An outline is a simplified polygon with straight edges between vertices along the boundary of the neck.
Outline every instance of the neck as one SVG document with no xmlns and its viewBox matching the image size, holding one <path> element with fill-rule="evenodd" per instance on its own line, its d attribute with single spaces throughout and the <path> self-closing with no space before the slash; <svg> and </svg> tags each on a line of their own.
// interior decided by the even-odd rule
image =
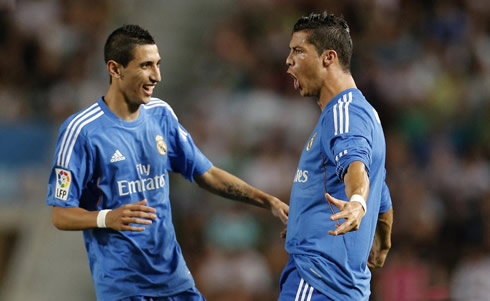
<svg viewBox="0 0 490 301">
<path fill-rule="evenodd" d="M 125 121 L 135 121 L 139 116 L 140 105 L 132 104 L 125 99 L 124 95 L 118 93 L 113 89 L 111 85 L 103 99 L 108 108 L 117 116 L 121 119 Z"/>
<path fill-rule="evenodd" d="M 323 111 L 327 104 L 337 95 L 343 91 L 353 88 L 357 88 L 354 80 L 351 74 L 346 72 L 341 71 L 336 74 L 325 79 L 317 103 L 321 109 Z"/>
</svg>

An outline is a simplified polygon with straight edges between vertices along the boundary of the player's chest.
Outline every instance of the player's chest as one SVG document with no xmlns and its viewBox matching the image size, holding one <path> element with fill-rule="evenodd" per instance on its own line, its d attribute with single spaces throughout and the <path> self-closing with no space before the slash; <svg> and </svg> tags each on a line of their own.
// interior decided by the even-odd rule
<svg viewBox="0 0 490 301">
<path fill-rule="evenodd" d="M 308 138 L 303 148 L 302 153 L 300 159 L 300 165 L 307 167 L 311 169 L 318 169 L 322 167 L 322 160 L 326 159 L 324 155 L 322 150 L 321 131 L 322 130 L 319 124 L 317 125 Z"/>
<path fill-rule="evenodd" d="M 320 137 L 318 131 L 313 131 L 303 148 L 303 149 L 295 176 L 293 182 L 302 185 L 306 184 L 310 182 L 312 178 L 315 178 L 321 174 L 323 166 L 322 163 L 322 157 Z"/>
<path fill-rule="evenodd" d="M 169 142 L 167 130 L 164 128 L 152 128 L 150 127 L 143 130 L 127 129 L 119 129 L 116 131 L 111 131 L 105 134 L 94 137 L 93 142 L 96 168 L 101 174 L 110 175 L 116 178 L 132 175 L 140 177 L 150 177 L 154 175 L 159 175 L 165 172 L 169 163 Z"/>
</svg>

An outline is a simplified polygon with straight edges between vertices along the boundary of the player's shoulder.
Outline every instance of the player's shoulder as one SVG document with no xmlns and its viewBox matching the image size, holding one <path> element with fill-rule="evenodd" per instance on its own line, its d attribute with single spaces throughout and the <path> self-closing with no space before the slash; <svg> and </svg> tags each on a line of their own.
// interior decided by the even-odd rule
<svg viewBox="0 0 490 301">
<path fill-rule="evenodd" d="M 362 106 L 367 102 L 364 96 L 361 91 L 355 88 L 351 88 L 353 89 L 348 89 L 341 92 L 331 99 L 327 104 L 324 111 L 328 112 L 344 110 L 347 108 L 354 106 Z"/>
<path fill-rule="evenodd" d="M 340 116 L 344 114 L 356 113 L 362 115 L 365 113 L 368 113 L 372 111 L 373 107 L 368 101 L 361 91 L 357 89 L 349 89 L 339 94 L 332 102 L 331 109 Z"/>
<path fill-rule="evenodd" d="M 142 105 L 142 108 L 146 111 L 151 114 L 158 115 L 166 115 L 171 116 L 177 120 L 178 120 L 178 118 L 175 113 L 171 106 L 166 102 L 158 98 L 151 98 L 150 102 L 148 104 Z"/>
<path fill-rule="evenodd" d="M 322 122 L 323 128 L 325 128 L 335 136 L 343 134 L 349 133 L 353 126 L 359 126 L 363 127 L 367 124 L 372 124 L 375 110 L 359 89 L 353 88 L 344 91 L 340 93 L 331 100 L 322 114 Z"/>
<path fill-rule="evenodd" d="M 337 102 L 338 105 L 343 103 L 345 108 L 345 105 L 349 105 L 349 107 L 358 108 L 364 108 L 371 107 L 371 105 L 367 100 L 366 98 L 359 89 L 351 89 L 344 91 L 340 98 L 339 96 Z"/>
<path fill-rule="evenodd" d="M 99 102 L 96 102 L 75 113 L 68 117 L 63 123 L 60 128 L 61 131 L 71 131 L 75 133 L 78 132 L 86 131 L 91 128 L 98 128 L 101 121 L 101 116 L 105 113 L 100 106 Z"/>
<path fill-rule="evenodd" d="M 354 94 L 353 92 L 353 103 L 357 106 L 369 109 L 370 110 L 373 108 L 371 104 L 367 99 L 362 93 L 360 90 L 356 90 Z"/>
<path fill-rule="evenodd" d="M 381 124 L 380 118 L 376 110 L 372 104 L 368 101 L 361 91 L 357 89 L 353 91 L 352 101 L 348 108 L 344 108 L 347 113 L 345 122 L 350 122 L 354 126 L 359 126 L 366 129 L 371 128 L 381 128 L 377 126 Z"/>
</svg>

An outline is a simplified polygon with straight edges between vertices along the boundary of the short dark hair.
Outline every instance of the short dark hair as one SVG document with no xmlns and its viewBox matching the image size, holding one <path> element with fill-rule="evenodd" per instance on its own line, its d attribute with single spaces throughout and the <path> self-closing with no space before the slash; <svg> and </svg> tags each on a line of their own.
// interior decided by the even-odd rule
<svg viewBox="0 0 490 301">
<path fill-rule="evenodd" d="M 126 67 L 133 58 L 133 49 L 138 45 L 156 44 L 153 38 L 148 31 L 137 25 L 124 25 L 112 32 L 107 39 L 104 48 L 104 57 L 106 64 L 109 60 L 113 60 Z"/>
<path fill-rule="evenodd" d="M 351 59 L 353 46 L 349 28 L 347 23 L 342 16 L 336 16 L 325 11 L 321 14 L 316 13 L 312 13 L 308 16 L 301 17 L 294 26 L 293 32 L 304 31 L 310 32 L 308 39 L 308 42 L 314 45 L 317 52 L 320 56 L 325 50 L 336 50 L 342 68 L 346 71 L 350 70 Z"/>
</svg>

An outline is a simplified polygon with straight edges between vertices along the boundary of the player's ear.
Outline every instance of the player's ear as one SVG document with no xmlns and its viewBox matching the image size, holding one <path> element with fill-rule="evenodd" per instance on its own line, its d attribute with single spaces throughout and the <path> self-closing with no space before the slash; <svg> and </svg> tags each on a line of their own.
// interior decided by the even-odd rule
<svg viewBox="0 0 490 301">
<path fill-rule="evenodd" d="M 326 50 L 322 53 L 321 57 L 323 66 L 326 67 L 330 66 L 334 61 L 337 57 L 337 53 L 333 50 Z"/>
<path fill-rule="evenodd" d="M 113 60 L 109 60 L 106 65 L 108 71 L 111 77 L 116 78 L 122 78 L 122 76 L 121 69 L 122 69 L 120 64 Z"/>
</svg>

